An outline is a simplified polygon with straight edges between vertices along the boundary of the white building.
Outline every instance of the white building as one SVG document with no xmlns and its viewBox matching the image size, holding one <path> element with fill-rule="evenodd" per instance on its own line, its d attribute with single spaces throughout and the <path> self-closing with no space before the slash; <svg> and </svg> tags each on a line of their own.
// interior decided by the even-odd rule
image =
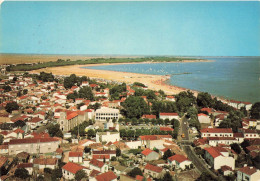
<svg viewBox="0 0 260 181">
<path fill-rule="evenodd" d="M 245 166 L 247 167 L 240 168 L 237 172 L 237 181 L 259 181 L 260 179 L 260 171 L 258 170 L 254 167 L 253 167 Z"/>
<path fill-rule="evenodd" d="M 198 119 L 200 123 L 204 123 L 209 124 L 211 121 L 210 117 L 208 115 L 201 113 L 199 114 L 198 115 Z"/>
<path fill-rule="evenodd" d="M 203 138 L 214 137 L 233 137 L 233 132 L 231 128 L 207 128 L 200 130 L 202 139 Z"/>
<path fill-rule="evenodd" d="M 96 141 L 97 143 L 104 142 L 115 142 L 120 140 L 120 133 L 118 132 L 97 132 L 96 135 Z"/>
<path fill-rule="evenodd" d="M 205 158 L 208 162 L 210 166 L 216 170 L 222 168 L 220 167 L 225 165 L 231 167 L 234 171 L 235 165 L 235 159 L 233 157 L 229 156 L 229 152 L 225 149 L 221 147 L 207 147 L 209 148 L 204 148 L 205 150 Z"/>
<path fill-rule="evenodd" d="M 192 163 L 189 159 L 182 155 L 177 154 L 168 158 L 168 163 L 171 165 L 177 167 L 175 168 L 179 168 L 183 170 L 187 167 L 191 167 L 190 166 Z"/>
<path fill-rule="evenodd" d="M 87 172 L 87 169 L 84 167 L 78 164 L 70 162 L 69 162 L 63 166 L 62 169 L 62 173 L 64 178 L 68 180 L 71 180 L 75 178 L 75 175 L 78 171 L 83 170 L 86 172 Z"/>
<path fill-rule="evenodd" d="M 118 120 L 121 116 L 119 111 L 120 110 L 106 107 L 101 107 L 101 108 L 96 110 L 95 115 L 95 120 L 100 121 L 106 122 L 105 121 L 107 120 L 114 119 Z"/>
<path fill-rule="evenodd" d="M 82 163 L 83 161 L 83 152 L 69 152 L 69 161 L 71 162 L 78 163 Z"/>
<path fill-rule="evenodd" d="M 131 149 L 139 149 L 137 148 L 141 147 L 142 143 L 141 145 L 141 141 L 129 141 L 124 143 Z"/>
<path fill-rule="evenodd" d="M 235 143 L 239 143 L 239 142 L 236 138 L 232 137 L 209 137 L 208 139 L 210 147 L 211 146 L 217 146 L 218 144 L 222 144 L 229 145 Z"/>
<path fill-rule="evenodd" d="M 167 119 L 172 120 L 173 119 L 177 119 L 178 121 L 179 117 L 178 113 L 160 113 L 159 116 L 159 118 L 164 120 Z"/>
</svg>

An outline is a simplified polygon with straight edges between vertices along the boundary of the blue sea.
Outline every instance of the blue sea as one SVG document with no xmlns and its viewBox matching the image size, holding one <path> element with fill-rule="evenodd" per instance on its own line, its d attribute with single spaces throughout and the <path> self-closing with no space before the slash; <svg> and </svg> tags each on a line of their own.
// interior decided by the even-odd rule
<svg viewBox="0 0 260 181">
<path fill-rule="evenodd" d="M 253 103 L 260 101 L 260 57 L 231 57 L 229 58 L 206 58 L 214 62 L 201 62 L 171 63 L 139 64 L 111 65 L 88 67 L 87 68 L 104 70 L 108 70 L 128 72 L 147 74 L 164 75 L 171 75 L 171 77 L 167 83 L 181 87 L 199 91 L 208 92 L 213 95 L 223 97 L 229 99 L 234 99 L 240 101 L 248 101 Z"/>
</svg>

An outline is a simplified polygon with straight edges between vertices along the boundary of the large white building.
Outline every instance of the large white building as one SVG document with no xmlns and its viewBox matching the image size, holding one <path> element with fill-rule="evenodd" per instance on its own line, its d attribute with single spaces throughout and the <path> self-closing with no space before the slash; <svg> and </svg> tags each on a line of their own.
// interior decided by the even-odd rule
<svg viewBox="0 0 260 181">
<path fill-rule="evenodd" d="M 178 113 L 160 113 L 159 116 L 159 118 L 164 120 L 167 119 L 172 120 L 173 119 L 177 119 L 178 121 L 179 117 Z"/>
<path fill-rule="evenodd" d="M 97 143 L 104 142 L 115 142 L 120 140 L 120 133 L 118 132 L 97 132 L 96 135 L 96 141 Z"/>
<path fill-rule="evenodd" d="M 205 150 L 205 158 L 208 162 L 210 166 L 216 170 L 220 169 L 221 167 L 222 166 L 226 166 L 224 165 L 231 167 L 234 171 L 235 165 L 235 159 L 233 157 L 229 156 L 229 152 L 225 149 L 221 147 L 207 147 L 209 148 L 204 148 Z"/>
<path fill-rule="evenodd" d="M 233 137 L 233 132 L 231 128 L 207 128 L 200 130 L 202 139 L 203 138 L 216 137 Z"/>
<path fill-rule="evenodd" d="M 104 122 L 111 119 L 113 120 L 114 119 L 118 120 L 121 116 L 119 111 L 120 110 L 111 108 L 105 107 L 101 107 L 101 108 L 96 110 L 95 115 L 95 120 L 98 121 L 104 121 Z"/>
</svg>

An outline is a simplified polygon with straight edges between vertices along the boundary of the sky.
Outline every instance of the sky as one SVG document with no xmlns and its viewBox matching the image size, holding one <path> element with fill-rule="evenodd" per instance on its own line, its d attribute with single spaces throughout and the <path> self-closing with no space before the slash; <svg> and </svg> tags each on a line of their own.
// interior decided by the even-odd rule
<svg viewBox="0 0 260 181">
<path fill-rule="evenodd" d="M 0 9 L 1 13 L 0 26 L 0 53 L 51 54 L 99 54 L 112 55 L 116 54 L 121 55 L 171 55 L 194 56 L 260 56 L 260 2 L 255 1 L 253 2 L 221 2 L 217 1 L 213 2 L 175 2 L 138 2 L 134 1 L 128 2 L 52 2 L 48 1 L 42 2 L 3 2 Z"/>
</svg>

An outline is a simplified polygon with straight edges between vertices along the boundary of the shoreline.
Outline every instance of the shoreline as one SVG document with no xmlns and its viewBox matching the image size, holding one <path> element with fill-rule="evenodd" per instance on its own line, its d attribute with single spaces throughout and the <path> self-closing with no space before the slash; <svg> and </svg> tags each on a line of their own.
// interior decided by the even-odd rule
<svg viewBox="0 0 260 181">
<path fill-rule="evenodd" d="M 135 82 L 140 82 L 146 85 L 149 89 L 157 91 L 162 90 L 168 95 L 177 94 L 183 91 L 189 90 L 194 93 L 195 97 L 200 92 L 198 91 L 172 85 L 166 82 L 170 77 L 167 75 L 156 75 L 148 74 L 134 73 L 118 71 L 103 70 L 91 69 L 86 68 L 89 67 L 109 65 L 132 64 L 163 63 L 161 62 L 130 62 L 128 63 L 108 63 L 96 64 L 76 65 L 56 67 L 47 67 L 47 68 L 30 71 L 30 73 L 39 73 L 43 71 L 50 73 L 54 75 L 65 75 L 63 76 L 74 74 L 78 76 L 85 76 L 96 79 L 102 79 L 108 81 L 112 81 L 120 83 L 124 82 L 128 84 L 132 84 Z M 181 63 L 212 62 L 212 60 L 182 60 L 184 61 L 172 62 L 162 62 L 165 63 Z"/>
</svg>

